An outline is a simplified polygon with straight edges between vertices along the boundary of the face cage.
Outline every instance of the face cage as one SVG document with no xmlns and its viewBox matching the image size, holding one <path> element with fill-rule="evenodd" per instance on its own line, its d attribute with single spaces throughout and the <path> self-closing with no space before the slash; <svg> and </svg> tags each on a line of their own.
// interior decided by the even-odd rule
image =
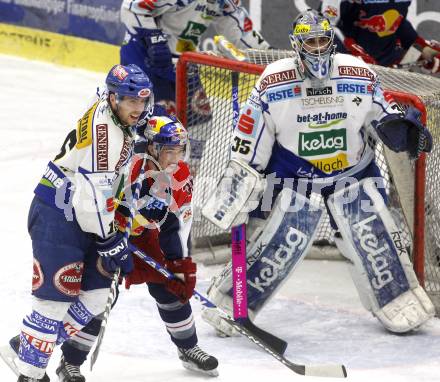
<svg viewBox="0 0 440 382">
<path fill-rule="evenodd" d="M 300 58 L 302 70 L 303 72 L 305 67 L 308 73 L 312 76 L 322 80 L 330 75 L 332 59 L 335 49 L 333 44 L 334 38 L 334 30 L 330 30 L 331 36 L 314 34 L 315 35 L 308 35 L 305 41 L 301 36 L 295 37 L 290 35 L 291 44 L 298 57 Z M 306 40 L 317 37 L 328 37 L 329 41 L 324 52 L 319 52 L 315 54 L 307 51 L 304 47 Z"/>
</svg>

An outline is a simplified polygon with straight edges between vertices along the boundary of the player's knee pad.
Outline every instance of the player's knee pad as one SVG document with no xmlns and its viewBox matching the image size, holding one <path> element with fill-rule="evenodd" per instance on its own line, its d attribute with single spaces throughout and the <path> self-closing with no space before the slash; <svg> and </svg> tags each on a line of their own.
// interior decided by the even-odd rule
<svg viewBox="0 0 440 382">
<path fill-rule="evenodd" d="M 338 226 L 342 239 L 335 241 L 341 251 L 352 263 L 352 275 L 364 306 L 374 314 L 388 330 L 395 332 L 406 332 L 419 326 L 433 316 L 435 312 L 434 307 L 429 298 L 419 284 L 408 256 L 408 246 L 404 242 L 402 235 L 386 205 L 372 178 L 367 178 L 337 192 L 329 198 L 328 203 L 329 208 Z"/>
<path fill-rule="evenodd" d="M 78 300 L 71 304 L 66 314 L 63 319 L 63 325 L 60 329 L 58 337 L 58 343 L 62 343 L 75 335 L 80 331 L 96 316 L 103 312 L 105 308 L 105 304 L 108 297 L 108 289 L 99 289 L 87 291 L 81 291 Z"/>
<path fill-rule="evenodd" d="M 84 291 L 80 292 L 79 300 L 87 309 L 87 310 L 91 312 L 93 316 L 96 316 L 103 312 L 108 298 L 109 293 L 109 289 L 102 288 L 92 290 Z"/>
<path fill-rule="evenodd" d="M 247 271 L 248 301 L 249 316 L 253 318 L 271 298 L 304 257 L 312 244 L 323 214 L 319 206 L 313 204 L 305 197 L 290 189 L 284 189 L 278 197 L 261 233 L 248 247 L 246 253 L 248 267 Z M 209 298 L 221 309 L 232 315 L 232 267 L 230 262 L 218 276 L 213 279 L 208 291 Z M 223 331 L 221 327 L 228 325 L 223 321 L 215 310 L 205 309 L 203 313 L 203 318 L 215 326 L 218 330 Z"/>
</svg>

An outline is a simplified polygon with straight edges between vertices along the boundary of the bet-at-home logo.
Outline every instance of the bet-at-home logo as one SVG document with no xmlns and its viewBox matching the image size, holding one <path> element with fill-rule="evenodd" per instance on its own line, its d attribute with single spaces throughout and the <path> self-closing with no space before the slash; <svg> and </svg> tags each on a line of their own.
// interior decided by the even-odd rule
<svg viewBox="0 0 440 382">
<path fill-rule="evenodd" d="M 207 28 L 206 26 L 201 24 L 190 21 L 184 31 L 179 36 L 176 49 L 179 52 L 192 51 L 196 50 L 200 38 Z"/>
<path fill-rule="evenodd" d="M 335 130 L 307 133 L 299 133 L 299 143 L 298 152 L 301 157 L 329 154 L 339 151 L 346 151 L 347 149 L 346 129 L 339 129 Z"/>
<path fill-rule="evenodd" d="M 343 121 L 347 118 L 347 112 L 338 112 L 334 113 L 328 112 L 322 112 L 315 114 L 297 115 L 297 123 L 308 123 L 308 127 L 312 129 L 326 128 L 339 123 Z"/>
</svg>

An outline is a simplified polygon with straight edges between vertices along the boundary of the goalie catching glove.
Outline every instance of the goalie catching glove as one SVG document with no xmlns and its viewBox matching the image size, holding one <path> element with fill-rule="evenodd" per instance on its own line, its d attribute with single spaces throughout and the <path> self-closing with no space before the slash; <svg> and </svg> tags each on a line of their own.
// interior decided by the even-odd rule
<svg viewBox="0 0 440 382">
<path fill-rule="evenodd" d="M 390 115 L 389 118 L 385 117 L 382 122 L 376 125 L 376 130 L 383 143 L 396 152 L 407 151 L 411 159 L 417 159 L 422 152 L 430 152 L 432 149 L 432 137 L 428 129 L 423 124 L 420 119 L 421 117 L 421 112 L 413 107 L 409 107 L 406 112 L 404 117 L 396 117 L 396 115 Z"/>
</svg>

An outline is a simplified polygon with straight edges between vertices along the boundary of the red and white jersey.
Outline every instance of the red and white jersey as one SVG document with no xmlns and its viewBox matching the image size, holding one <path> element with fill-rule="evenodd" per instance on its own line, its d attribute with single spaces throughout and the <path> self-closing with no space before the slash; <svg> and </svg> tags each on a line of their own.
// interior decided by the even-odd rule
<svg viewBox="0 0 440 382">
<path fill-rule="evenodd" d="M 181 161 L 173 173 L 169 173 L 165 171 L 157 171 L 151 163 L 147 162 L 145 169 L 146 178 L 142 181 L 139 197 L 138 212 L 133 221 L 131 236 L 154 237 L 158 238 L 160 249 L 169 260 L 189 256 L 189 247 L 188 242 L 193 219 L 192 202 L 192 194 L 193 182 L 188 165 Z M 130 214 L 125 202 L 126 196 L 117 209 L 116 217 L 120 231 L 125 230 L 126 218 Z M 132 183 L 139 177 L 141 160 L 136 160 L 131 178 Z"/>
<path fill-rule="evenodd" d="M 161 29 L 167 36 L 170 49 L 172 53 L 177 54 L 187 51 L 196 51 L 203 34 L 212 23 L 218 34 L 224 35 L 227 39 L 239 48 L 254 48 L 267 49 L 269 45 L 253 27 L 252 22 L 246 10 L 241 4 L 241 0 L 228 0 L 224 1 L 216 0 L 123 0 L 121 7 L 121 20 L 125 25 L 129 33 L 133 35 L 137 33 L 136 29 Z"/>
</svg>

